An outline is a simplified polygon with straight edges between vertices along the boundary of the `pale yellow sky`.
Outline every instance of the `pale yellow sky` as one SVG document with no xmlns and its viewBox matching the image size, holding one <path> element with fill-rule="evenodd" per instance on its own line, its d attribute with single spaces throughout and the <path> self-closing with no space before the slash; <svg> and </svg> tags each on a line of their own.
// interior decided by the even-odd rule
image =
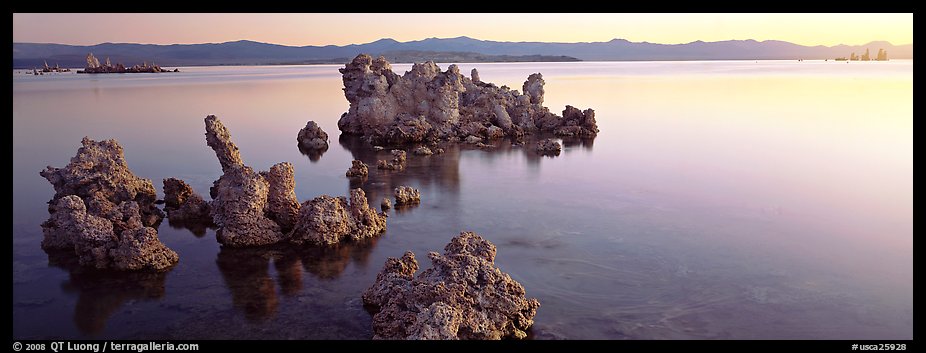
<svg viewBox="0 0 926 353">
<path fill-rule="evenodd" d="M 581 42 L 607 41 L 616 38 L 669 44 L 688 43 L 696 40 L 711 41 L 735 39 L 782 40 L 804 45 L 859 45 L 880 39 L 896 44 L 913 44 L 913 14 L 550 14 L 327 14 L 13 14 L 13 41 L 90 45 L 105 42 L 119 42 L 161 44 L 215 43 L 244 39 L 284 45 L 340 45 L 366 43 L 382 38 L 391 38 L 401 41 L 418 40 L 431 37 L 445 38 L 463 36 L 486 40 L 509 41 Z"/>
</svg>

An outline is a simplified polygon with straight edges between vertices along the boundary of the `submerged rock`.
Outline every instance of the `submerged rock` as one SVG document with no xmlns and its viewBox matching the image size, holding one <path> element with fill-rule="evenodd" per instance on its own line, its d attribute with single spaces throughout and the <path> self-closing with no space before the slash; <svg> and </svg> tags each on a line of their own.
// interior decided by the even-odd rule
<svg viewBox="0 0 926 353">
<path fill-rule="evenodd" d="M 369 207 L 364 191 L 360 188 L 351 190 L 350 200 L 343 196 L 336 198 L 326 195 L 322 195 L 302 204 L 295 227 L 287 236 L 288 241 L 295 244 L 334 245 L 344 240 L 358 241 L 365 238 L 370 238 L 385 231 L 385 216 Z"/>
<path fill-rule="evenodd" d="M 517 137 L 537 130 L 575 136 L 594 136 L 598 131 L 593 114 L 577 116 L 567 107 L 563 118 L 552 113 L 544 105 L 544 81 L 540 73 L 531 74 L 522 86 L 524 94 L 506 87 L 483 82 L 474 68 L 469 79 L 461 75 L 456 65 L 451 65 L 443 73 L 434 62 L 416 63 L 402 77 L 394 73 L 389 62 L 382 56 L 375 59 L 366 54 L 360 54 L 341 69 L 344 93 L 351 106 L 339 119 L 338 126 L 341 132 L 365 136 L 369 142 L 378 145 L 398 145 L 466 137 L 486 138 Z"/>
<path fill-rule="evenodd" d="M 536 148 L 539 154 L 548 155 L 559 155 L 561 151 L 561 144 L 557 141 L 551 138 L 538 141 Z"/>
<path fill-rule="evenodd" d="M 420 193 L 417 189 L 407 186 L 399 186 L 394 189 L 394 196 L 396 201 L 396 205 L 402 205 L 415 204 L 420 203 Z"/>
<path fill-rule="evenodd" d="M 403 170 L 406 165 L 406 152 L 403 150 L 392 150 L 391 152 L 393 157 L 391 161 L 382 160 L 378 160 L 377 165 L 378 169 L 395 170 Z"/>
<path fill-rule="evenodd" d="M 412 251 L 406 252 L 400 259 L 389 258 L 372 286 L 364 292 L 362 298 L 365 304 L 374 309 L 373 322 L 374 339 L 481 339 L 525 338 L 540 304 L 536 298 L 526 298 L 524 287 L 494 265 L 496 250 L 495 245 L 472 232 L 462 232 L 445 247 L 443 255 L 431 251 L 428 255 L 433 267 L 415 276 L 419 266 Z"/>
<path fill-rule="evenodd" d="M 77 258 L 80 265 L 103 269 L 164 271 L 178 262 L 178 255 L 158 240 L 156 228 L 163 218 L 163 214 L 155 205 L 156 193 L 150 180 L 137 177 L 129 170 L 124 158 L 123 150 L 116 140 L 95 141 L 85 137 L 77 154 L 65 168 L 48 167 L 39 173 L 54 185 L 56 193 L 49 203 L 50 218 L 42 223 L 43 235 L 42 248 L 47 252 L 58 250 L 71 251 Z"/>
<path fill-rule="evenodd" d="M 350 168 L 346 171 L 346 176 L 350 178 L 363 178 L 368 176 L 369 172 L 369 168 L 365 163 L 360 160 L 353 160 Z"/>
<path fill-rule="evenodd" d="M 307 149 L 318 150 L 327 150 L 329 146 L 328 143 L 328 134 L 324 131 L 315 122 L 310 120 L 307 123 L 305 127 L 300 130 L 297 136 L 297 141 L 300 147 Z"/>
</svg>

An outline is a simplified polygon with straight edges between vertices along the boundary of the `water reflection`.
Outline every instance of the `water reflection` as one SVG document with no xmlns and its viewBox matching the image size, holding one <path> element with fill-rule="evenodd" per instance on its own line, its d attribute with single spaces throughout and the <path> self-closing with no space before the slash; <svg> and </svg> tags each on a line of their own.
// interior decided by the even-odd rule
<svg viewBox="0 0 926 353">
<path fill-rule="evenodd" d="M 593 148 L 595 137 L 586 138 L 580 137 L 566 137 L 562 139 L 563 147 L 580 147 L 587 151 L 591 152 Z"/>
<path fill-rule="evenodd" d="M 374 151 L 368 143 L 356 135 L 341 134 L 339 138 L 339 144 L 352 155 L 353 159 L 360 160 L 369 165 L 369 175 L 366 179 L 350 178 L 349 184 L 350 188 L 362 187 L 371 203 L 376 206 L 384 197 L 392 197 L 394 188 L 403 185 L 418 185 L 418 188 L 436 186 L 443 192 L 453 195 L 458 194 L 460 189 L 460 176 L 459 167 L 460 149 L 453 145 L 440 146 L 445 149 L 445 153 L 423 157 L 408 153 L 406 169 L 399 171 L 388 171 L 377 169 L 376 164 L 378 159 L 391 159 L 390 150 Z"/>
<path fill-rule="evenodd" d="M 321 157 L 328 149 L 328 147 L 321 149 L 311 149 L 305 148 L 297 144 L 297 146 L 301 154 L 307 157 L 311 161 L 309 162 L 315 163 L 319 161 Z"/>
<path fill-rule="evenodd" d="M 498 159 L 506 158 L 516 154 L 523 155 L 528 165 L 536 168 L 543 158 L 553 158 L 557 156 L 544 156 L 538 153 L 534 147 L 542 139 L 554 137 L 548 134 L 538 134 L 524 137 L 520 142 L 507 138 L 486 141 L 492 148 L 481 148 L 471 144 L 443 142 L 438 147 L 444 149 L 444 153 L 425 156 L 419 156 L 412 153 L 415 146 L 405 148 L 408 153 L 406 169 L 399 171 L 386 171 L 376 168 L 377 160 L 390 158 L 390 149 L 386 148 L 380 151 L 373 150 L 371 145 L 356 135 L 341 134 L 338 140 L 340 145 L 352 155 L 353 159 L 361 160 L 370 167 L 369 176 L 365 178 L 349 178 L 349 188 L 363 188 L 372 204 L 376 205 L 385 197 L 391 197 L 394 188 L 403 185 L 416 185 L 420 188 L 436 187 L 441 191 L 457 198 L 460 191 L 460 160 L 464 151 L 480 151 L 479 158 L 488 164 L 494 163 Z M 580 147 L 588 151 L 592 150 L 594 138 L 581 138 L 569 137 L 560 139 L 565 147 Z M 395 207 L 397 212 L 408 211 L 410 207 Z"/>
<path fill-rule="evenodd" d="M 174 229 L 185 229 L 191 232 L 196 238 L 202 238 L 208 229 L 217 229 L 217 226 L 212 222 L 211 218 L 201 219 L 177 220 L 167 217 L 169 226 Z"/>
<path fill-rule="evenodd" d="M 912 60 L 846 65 L 751 62 L 565 63 L 478 64 L 484 79 L 518 88 L 529 73 L 544 72 L 547 106 L 595 107 L 601 132 L 595 141 L 562 140 L 564 149 L 558 157 L 539 157 L 528 147 L 494 140 L 495 150 L 466 145 L 444 146 L 446 154 L 423 157 L 408 153 L 408 168 L 397 173 L 377 170 L 374 163 L 389 156 L 346 137 L 315 163 L 308 163 L 290 138 L 310 117 L 329 132 L 337 132 L 337 119 L 347 108 L 336 66 L 192 68 L 180 76 L 91 78 L 77 75 L 32 81 L 30 77 L 14 77 L 14 236 L 14 336 L 76 338 L 156 337 L 169 321 L 173 338 L 368 339 L 371 323 L 358 295 L 370 285 L 387 257 L 438 250 L 462 229 L 471 229 L 491 239 L 499 249 L 496 263 L 542 302 L 531 337 L 583 339 L 736 338 L 909 339 L 913 337 Z M 151 180 L 181 176 L 203 195 L 220 174 L 213 151 L 203 147 L 202 116 L 216 113 L 227 123 L 246 161 L 261 170 L 284 160 L 296 164 L 297 192 L 303 201 L 319 194 L 346 195 L 346 187 L 363 187 L 375 208 L 398 184 L 421 189 L 421 206 L 389 215 L 388 232 L 369 253 L 366 266 L 339 253 L 291 256 L 222 254 L 224 271 L 215 264 L 219 247 L 208 234 L 199 240 L 166 227 L 162 240 L 185 258 L 166 280 L 95 279 L 85 270 L 71 275 L 54 267 L 32 271 L 31 264 L 46 265 L 38 225 L 47 218 L 47 203 L 53 191 L 36 173 L 47 165 L 65 165 L 83 135 L 120 139 L 133 172 Z M 91 316 L 56 307 L 79 297 L 81 313 L 93 308 L 110 322 L 99 334 L 86 334 Z M 355 157 L 373 166 L 367 181 L 346 182 L 344 172 Z M 153 95 L 171 103 L 139 110 Z M 252 305 L 252 317 L 273 316 L 254 325 L 243 312 Z M 162 298 L 152 288 L 167 282 Z M 72 295 L 57 287 L 67 281 Z M 336 255 L 332 260 L 304 259 Z M 137 298 L 159 298 L 141 303 Z"/>
<path fill-rule="evenodd" d="M 301 247 L 288 244 L 281 244 L 256 248 L 241 248 L 221 247 L 216 259 L 216 263 L 228 288 L 231 292 L 233 305 L 244 313 L 246 319 L 252 322 L 262 322 L 274 317 L 278 313 L 279 300 L 276 289 L 277 284 L 283 296 L 296 296 L 303 290 L 303 272 L 307 272 L 322 280 L 336 280 L 352 262 L 364 268 L 367 264 L 370 252 L 375 247 L 377 237 L 359 242 L 345 243 L 332 247 Z M 271 277 L 270 266 L 272 261 L 277 278 Z"/>
<path fill-rule="evenodd" d="M 79 265 L 76 257 L 70 251 L 48 251 L 48 265 L 69 271 L 69 279 L 61 284 L 62 290 L 67 293 L 76 293 L 78 297 L 74 310 L 73 319 L 79 331 L 84 334 L 97 335 L 103 332 L 107 321 L 119 308 L 127 302 L 137 300 L 159 300 L 165 296 L 165 282 L 168 272 L 157 273 L 149 272 L 122 272 L 98 270 Z"/>
</svg>

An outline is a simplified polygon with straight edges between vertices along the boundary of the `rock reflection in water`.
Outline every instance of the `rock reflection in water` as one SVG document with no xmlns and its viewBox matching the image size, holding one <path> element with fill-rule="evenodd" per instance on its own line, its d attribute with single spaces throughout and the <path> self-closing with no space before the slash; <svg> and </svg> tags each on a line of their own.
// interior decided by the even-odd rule
<svg viewBox="0 0 926 353">
<path fill-rule="evenodd" d="M 211 218 L 199 220 L 174 220 L 168 217 L 167 219 L 170 227 L 174 229 L 184 229 L 189 230 L 192 234 L 198 238 L 202 238 L 208 229 L 217 229 L 216 225 L 212 223 Z"/>
<path fill-rule="evenodd" d="M 368 199 L 378 202 L 385 197 L 392 198 L 394 188 L 403 185 L 413 185 L 417 188 L 426 188 L 432 185 L 436 185 L 444 192 L 455 195 L 459 193 L 460 184 L 459 171 L 459 163 L 460 149 L 453 144 L 446 144 L 444 153 L 427 156 L 420 156 L 408 153 L 406 169 L 399 171 L 388 171 L 370 167 L 368 178 L 349 178 L 349 188 L 363 187 Z M 378 159 L 391 159 L 390 148 L 379 151 L 374 151 L 370 144 L 355 135 L 341 134 L 339 138 L 339 143 L 345 150 L 349 151 L 354 159 L 360 160 L 369 165 L 375 166 Z"/>
<path fill-rule="evenodd" d="M 246 319 L 253 322 L 263 322 L 275 316 L 279 303 L 275 285 L 279 285 L 282 295 L 295 296 L 303 290 L 303 271 L 307 272 L 323 280 L 336 280 L 352 261 L 362 266 L 367 264 L 367 259 L 377 240 L 373 238 L 359 242 L 345 243 L 330 247 L 295 246 L 290 244 L 269 246 L 256 248 L 241 248 L 221 247 L 216 260 L 217 265 L 227 286 L 231 292 L 233 305 L 243 311 Z M 271 261 L 277 274 L 276 280 L 270 276 L 270 265 Z"/>
<path fill-rule="evenodd" d="M 537 141 L 553 136 L 550 134 L 538 134 L 523 137 L 517 144 L 509 138 L 494 139 L 487 142 L 492 148 L 481 148 L 471 144 L 450 142 L 441 142 L 437 146 L 443 149 L 444 153 L 425 156 L 409 153 L 406 168 L 401 171 L 387 171 L 371 168 L 367 178 L 349 178 L 349 188 L 363 187 L 369 200 L 380 200 L 384 197 L 391 197 L 394 188 L 403 185 L 416 185 L 417 188 L 424 189 L 432 185 L 439 187 L 442 192 L 457 195 L 460 189 L 460 173 L 459 168 L 461 152 L 467 150 L 478 150 L 485 152 L 479 157 L 489 161 L 514 153 L 523 153 L 529 166 L 538 166 L 543 157 L 533 147 Z M 354 159 L 360 160 L 369 165 L 375 165 L 378 159 L 388 159 L 391 148 L 375 151 L 370 144 L 357 135 L 341 134 L 339 138 L 339 144 L 350 153 Z M 576 137 L 561 137 L 563 145 L 568 148 L 580 147 L 591 152 L 595 137 L 582 138 Z M 397 206 L 396 211 L 409 211 L 409 206 L 400 210 Z M 414 150 L 415 146 L 405 146 L 408 151 Z"/>
<path fill-rule="evenodd" d="M 298 148 L 301 153 L 309 158 L 312 163 L 318 162 L 321 157 L 328 149 L 327 145 L 321 149 L 316 149 L 306 148 L 298 144 Z"/>
<path fill-rule="evenodd" d="M 140 271 L 119 271 L 99 270 L 79 265 L 76 258 L 68 251 L 49 251 L 48 256 L 49 265 L 63 269 L 69 272 L 69 279 L 61 284 L 63 292 L 76 293 L 78 297 L 74 311 L 73 319 L 79 331 L 84 334 L 97 335 L 102 333 L 106 325 L 107 320 L 126 302 L 136 300 L 158 300 L 165 296 L 165 280 L 169 271 L 160 273 Z"/>
</svg>

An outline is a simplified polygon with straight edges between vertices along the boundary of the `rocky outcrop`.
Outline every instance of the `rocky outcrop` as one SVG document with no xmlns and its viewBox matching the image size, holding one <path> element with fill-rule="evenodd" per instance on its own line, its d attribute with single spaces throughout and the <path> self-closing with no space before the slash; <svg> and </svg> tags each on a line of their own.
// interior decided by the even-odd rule
<svg viewBox="0 0 926 353">
<path fill-rule="evenodd" d="M 300 130 L 297 136 L 297 142 L 301 148 L 315 150 L 327 150 L 329 146 L 328 143 L 328 134 L 324 131 L 313 121 L 308 121 L 305 127 Z"/>
<path fill-rule="evenodd" d="M 213 149 L 222 167 L 223 175 L 216 181 L 210 191 L 213 200 L 211 204 L 211 215 L 214 223 L 220 227 L 216 233 L 217 239 L 221 244 L 235 247 L 268 245 L 283 240 L 283 226 L 292 225 L 293 202 L 298 208 L 298 203 L 295 199 L 293 169 L 291 164 L 283 163 L 275 165 L 271 172 L 258 173 L 243 163 L 237 146 L 232 142 L 230 134 L 225 126 L 213 114 L 205 118 L 206 135 L 207 145 Z"/>
<path fill-rule="evenodd" d="M 544 100 L 544 81 L 540 73 L 531 74 L 522 86 L 523 93 L 481 81 L 475 68 L 470 79 L 461 75 L 456 65 L 451 65 L 443 73 L 434 62 L 417 63 L 402 76 L 395 74 L 383 56 L 376 59 L 362 53 L 341 69 L 345 95 L 351 106 L 339 119 L 338 126 L 342 132 L 364 136 L 368 142 L 377 145 L 399 145 L 457 138 L 463 139 L 472 136 L 479 138 L 519 137 L 535 131 L 554 132 L 561 128 L 560 133 L 576 136 L 594 136 L 598 131 L 593 114 L 559 117 L 542 105 Z"/>
<path fill-rule="evenodd" d="M 344 197 L 335 198 L 327 195 L 322 195 L 302 204 L 294 229 L 287 236 L 288 241 L 295 244 L 333 245 L 345 240 L 357 241 L 367 238 L 371 238 L 385 231 L 385 215 L 376 212 L 369 205 L 363 190 L 358 188 L 350 190 L 350 200 Z"/>
<path fill-rule="evenodd" d="M 116 233 L 114 224 L 111 220 L 94 215 L 89 212 L 83 200 L 76 195 L 69 195 L 59 199 L 55 204 L 55 210 L 50 219 L 43 223 L 44 239 L 41 246 L 47 251 L 52 251 L 57 249 L 70 250 L 78 257 L 79 264 L 100 269 L 164 271 L 176 264 L 179 259 L 177 254 L 159 241 L 156 229 L 143 226 L 137 203 L 133 201 L 122 202 L 119 207 L 123 232 Z"/>
<path fill-rule="evenodd" d="M 268 205 L 269 181 L 246 165 L 228 169 L 215 183 L 211 214 L 214 223 L 220 227 L 216 233 L 217 239 L 221 244 L 235 247 L 268 245 L 280 241 L 283 237 L 280 225 L 270 219 L 265 211 Z"/>
<path fill-rule="evenodd" d="M 295 193 L 295 170 L 293 164 L 286 162 L 281 162 L 272 166 L 269 171 L 260 173 L 267 181 L 269 185 L 268 196 L 268 200 L 266 212 L 269 218 L 279 224 L 283 232 L 287 232 L 292 229 L 299 211 L 300 204 Z"/>
<path fill-rule="evenodd" d="M 594 137 L 598 133 L 594 110 L 590 109 L 582 111 L 568 104 L 563 112 L 563 119 L 561 125 L 553 130 L 554 134 L 558 136 L 579 137 Z"/>
<path fill-rule="evenodd" d="M 403 170 L 406 166 L 406 160 L 407 153 L 403 150 L 392 150 L 391 153 L 393 157 L 392 160 L 387 161 L 385 160 L 377 160 L 377 166 L 379 169 L 392 170 Z"/>
<path fill-rule="evenodd" d="M 362 300 L 375 311 L 373 322 L 374 339 L 495 339 L 512 338 L 521 339 L 527 336 L 526 331 L 533 323 L 533 318 L 540 305 L 538 299 L 526 298 L 524 287 L 494 265 L 496 250 L 495 245 L 472 232 L 462 232 L 445 247 L 443 255 L 431 251 L 428 255 L 433 267 L 415 276 L 419 266 L 413 253 L 407 251 L 400 259 L 389 258 L 373 285 L 363 293 Z"/>
<path fill-rule="evenodd" d="M 397 206 L 401 205 L 405 205 L 416 204 L 420 203 L 420 193 L 417 189 L 407 186 L 399 186 L 394 189 L 394 195 L 396 202 L 395 202 Z"/>
<path fill-rule="evenodd" d="M 557 141 L 551 138 L 549 138 L 537 142 L 536 148 L 537 152 L 543 155 L 559 155 L 561 151 L 561 144 Z"/>
<path fill-rule="evenodd" d="M 115 140 L 95 141 L 85 136 L 81 141 L 82 147 L 78 149 L 76 156 L 72 157 L 69 164 L 61 169 L 49 166 L 39 174 L 50 182 L 55 190 L 55 194 L 49 204 L 49 211 L 53 212 L 57 200 L 67 195 L 76 195 L 87 203 L 90 213 L 96 216 L 114 219 L 118 214 L 117 208 L 120 203 L 128 201 L 135 201 L 140 209 L 142 223 L 146 226 L 157 226 L 165 215 L 156 206 L 157 194 L 151 181 L 137 176 L 129 169 L 125 160 L 123 147 Z M 117 233 L 125 229 L 118 228 Z"/>
<path fill-rule="evenodd" d="M 389 198 L 383 198 L 383 200 L 381 202 L 381 210 L 384 211 L 385 211 L 392 208 L 392 203 Z"/>
<path fill-rule="evenodd" d="M 192 187 L 182 180 L 174 178 L 168 178 L 163 180 L 163 186 L 165 206 L 164 208 L 170 221 L 182 223 L 189 222 L 200 222 L 210 218 L 210 205 L 200 195 L 196 194 Z"/>
<path fill-rule="evenodd" d="M 230 169 L 244 166 L 238 147 L 231 141 L 231 136 L 227 129 L 215 115 L 209 115 L 204 119 L 205 123 L 206 137 L 207 145 L 213 149 L 222 168 L 223 173 Z"/>
<path fill-rule="evenodd" d="M 126 68 L 123 64 L 119 63 L 113 66 L 107 57 L 105 64 L 101 65 L 96 57 L 92 53 L 88 53 L 86 60 L 87 64 L 84 70 L 78 70 L 77 73 L 81 74 L 85 73 L 90 74 L 113 73 L 150 73 L 173 72 L 179 72 L 178 69 L 171 70 L 162 68 L 154 63 L 150 65 L 146 62 L 140 65 L 137 64 L 131 67 Z M 47 67 L 47 62 L 45 66 Z"/>
<path fill-rule="evenodd" d="M 157 271 L 161 271 L 169 268 L 178 262 L 179 256 L 172 250 L 168 248 L 159 240 L 157 230 L 150 227 L 141 227 L 130 230 L 127 230 L 123 232 L 116 243 L 114 248 L 108 251 L 113 260 L 113 267 L 119 270 L 141 270 L 148 269 Z"/>
<path fill-rule="evenodd" d="M 295 183 L 294 166 L 287 162 L 278 163 L 268 171 L 256 172 L 241 161 L 238 149 L 232 141 L 226 128 L 214 115 L 205 118 L 207 144 L 214 149 L 222 167 L 224 173 L 214 184 L 210 192 L 213 198 L 211 212 L 212 220 L 220 227 L 216 234 L 219 242 L 226 246 L 235 247 L 261 246 L 287 241 L 297 244 L 332 245 L 347 240 L 358 240 L 372 237 L 385 231 L 385 215 L 376 213 L 368 204 L 364 191 L 360 189 L 351 189 L 350 198 L 322 195 L 300 205 L 295 194 Z M 366 174 L 368 168 L 361 161 L 355 160 L 348 176 L 354 171 L 357 175 Z"/>
<path fill-rule="evenodd" d="M 346 176 L 350 178 L 363 178 L 367 177 L 369 173 L 369 169 L 367 165 L 360 160 L 353 160 L 350 168 L 346 171 Z"/>
<path fill-rule="evenodd" d="M 178 255 L 158 240 L 156 228 L 163 218 L 163 214 L 155 205 L 156 193 L 150 180 L 139 178 L 130 171 L 125 161 L 122 147 L 115 140 L 97 141 L 85 137 L 77 154 L 65 168 L 48 167 L 39 173 L 53 185 L 56 192 L 49 204 L 50 218 L 42 224 L 44 238 L 41 247 L 47 251 L 61 250 L 72 251 L 77 257 L 80 265 L 103 269 L 164 271 L 178 262 Z"/>
</svg>

